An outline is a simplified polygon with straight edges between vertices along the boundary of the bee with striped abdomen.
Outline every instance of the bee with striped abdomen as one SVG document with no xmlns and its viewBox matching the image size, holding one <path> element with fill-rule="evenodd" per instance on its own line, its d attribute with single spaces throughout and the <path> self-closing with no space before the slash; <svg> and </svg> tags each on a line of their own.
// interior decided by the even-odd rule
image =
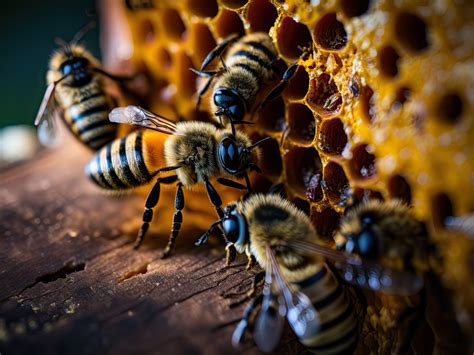
<svg viewBox="0 0 474 355">
<path fill-rule="evenodd" d="M 197 75 L 209 78 L 198 94 L 198 100 L 197 107 L 199 107 L 201 97 L 206 93 L 215 78 L 210 103 L 210 108 L 222 125 L 222 117 L 229 120 L 232 125 L 240 123 L 249 123 L 243 121 L 245 114 L 251 110 L 254 105 L 258 93 L 261 87 L 271 81 L 274 75 L 274 64 L 278 57 L 277 51 L 270 36 L 262 31 L 237 38 L 241 35 L 236 34 L 229 36 L 212 50 L 203 61 L 199 71 L 192 69 Z M 266 102 L 279 96 L 295 73 L 298 65 L 293 63 L 284 73 L 281 81 L 270 93 L 259 106 L 263 106 Z M 222 69 L 204 71 L 215 57 L 221 57 Z M 229 45 L 225 58 L 221 55 Z"/>
<path fill-rule="evenodd" d="M 86 173 L 101 187 L 115 190 L 126 189 L 146 184 L 158 175 L 156 182 L 150 192 L 146 201 L 142 225 L 136 238 L 135 249 L 139 246 L 143 240 L 153 216 L 153 208 L 158 204 L 160 193 L 160 184 L 168 184 L 177 182 L 175 209 L 171 234 L 163 256 L 167 256 L 171 252 L 181 227 L 184 204 L 183 186 L 188 189 L 198 184 L 205 184 L 208 195 L 219 216 L 223 216 L 221 198 L 209 180 L 216 178 L 220 184 L 243 190 L 250 190 L 250 181 L 247 173 L 253 169 L 258 171 L 259 153 L 257 146 L 267 139 L 252 144 L 245 134 L 238 132 L 235 136 L 227 129 L 218 129 L 210 123 L 198 122 L 174 122 L 135 106 L 129 106 L 125 108 L 116 108 L 110 114 L 110 121 L 142 126 L 170 135 L 165 142 L 164 152 L 158 151 L 153 132 L 135 132 L 124 138 L 112 142 L 100 149 L 86 167 Z M 158 166 L 159 158 L 164 154 L 167 167 Z M 164 177 L 159 176 L 160 172 L 174 171 L 175 175 Z M 245 186 L 228 178 L 246 179 Z"/>
<path fill-rule="evenodd" d="M 58 39 L 61 46 L 53 55 L 49 63 L 47 78 L 48 85 L 35 120 L 35 125 L 39 126 L 38 131 L 40 140 L 45 144 L 51 143 L 54 139 L 55 132 L 54 121 L 54 116 L 57 111 L 75 137 L 91 149 L 96 150 L 116 138 L 117 125 L 108 120 L 108 114 L 114 105 L 112 97 L 106 92 L 102 75 L 120 82 L 129 78 L 115 76 L 101 69 L 100 64 L 87 49 L 77 44 L 80 39 L 91 27 L 92 23 L 76 34 L 71 42 L 67 43 Z"/>
</svg>

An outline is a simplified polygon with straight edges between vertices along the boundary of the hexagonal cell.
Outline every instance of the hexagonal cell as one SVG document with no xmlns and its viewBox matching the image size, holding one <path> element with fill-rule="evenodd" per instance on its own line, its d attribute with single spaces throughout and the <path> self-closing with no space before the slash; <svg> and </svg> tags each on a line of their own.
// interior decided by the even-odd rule
<svg viewBox="0 0 474 355">
<path fill-rule="evenodd" d="M 219 38 L 225 38 L 232 34 L 236 33 L 245 34 L 244 27 L 240 17 L 236 12 L 227 10 L 221 10 L 219 14 L 215 19 L 214 22 L 216 33 Z"/>
<path fill-rule="evenodd" d="M 395 175 L 390 178 L 388 182 L 388 189 L 390 197 L 398 199 L 406 203 L 406 204 L 410 204 L 412 199 L 411 187 L 407 181 L 403 176 L 399 175 Z"/>
<path fill-rule="evenodd" d="M 426 26 L 423 20 L 417 16 L 413 14 L 406 12 L 402 12 L 396 17 L 395 24 L 395 35 L 400 44 L 410 51 L 415 52 L 419 52 L 429 47 L 427 30 Z"/>
<path fill-rule="evenodd" d="M 280 54 L 290 60 L 295 60 L 299 58 L 302 53 L 300 48 L 305 47 L 310 47 L 312 42 L 310 33 L 307 27 L 303 24 L 296 22 L 290 17 L 285 17 L 281 22 L 277 30 L 277 43 Z"/>
<path fill-rule="evenodd" d="M 242 7 L 249 1 L 247 0 L 221 0 L 222 5 L 223 5 L 231 9 L 237 9 Z"/>
<path fill-rule="evenodd" d="M 265 175 L 273 177 L 277 177 L 281 175 L 283 169 L 281 155 L 278 142 L 274 139 L 272 139 L 259 146 L 261 153 L 261 158 L 260 167 Z M 254 132 L 250 137 L 253 143 L 265 137 Z"/>
<path fill-rule="evenodd" d="M 315 41 L 322 49 L 330 51 L 338 51 L 342 49 L 346 46 L 348 38 L 347 37 L 347 33 L 342 22 L 338 21 L 336 13 L 329 13 L 322 17 L 318 22 L 315 27 L 313 31 L 313 37 Z"/>
<path fill-rule="evenodd" d="M 180 16 L 177 10 L 170 8 L 166 9 L 163 9 L 160 15 L 161 22 L 162 24 L 162 28 L 166 35 L 170 38 L 177 41 L 181 40 L 186 30 L 185 25 Z"/>
<path fill-rule="evenodd" d="M 304 145 L 308 145 L 312 143 L 314 139 L 315 133 L 315 119 L 312 112 L 306 105 L 300 104 L 290 104 L 288 107 L 288 120 L 290 129 L 289 131 L 288 138 L 292 141 L 298 144 Z"/>
<path fill-rule="evenodd" d="M 139 22 L 138 27 L 139 41 L 144 44 L 150 43 L 154 41 L 157 35 L 155 27 L 152 22 L 148 19 L 144 19 Z"/>
<path fill-rule="evenodd" d="M 291 100 L 298 100 L 304 98 L 308 90 L 309 78 L 308 74 L 303 66 L 299 66 L 296 72 L 294 77 L 290 80 L 287 87 L 285 88 L 284 93 L 285 97 Z"/>
<path fill-rule="evenodd" d="M 367 12 L 370 6 L 370 0 L 340 0 L 340 3 L 342 11 L 348 18 L 360 16 Z"/>
<path fill-rule="evenodd" d="M 218 11 L 218 5 L 216 0 L 198 0 L 200 1 L 192 0 L 187 0 L 187 7 L 191 13 L 199 17 L 207 18 L 208 17 L 213 17 L 217 15 Z"/>
<path fill-rule="evenodd" d="M 396 50 L 391 46 L 386 46 L 381 49 L 378 57 L 379 61 L 379 67 L 382 74 L 387 77 L 392 78 L 397 76 L 398 72 L 398 64 L 400 57 Z"/>
<path fill-rule="evenodd" d="M 215 48 L 216 44 L 212 34 L 207 25 L 200 23 L 196 23 L 190 28 L 192 52 L 194 53 L 194 58 L 196 63 L 200 65 L 209 52 Z"/>
<path fill-rule="evenodd" d="M 352 158 L 349 163 L 350 170 L 352 175 L 356 178 L 361 179 L 369 179 L 376 176 L 375 155 L 367 151 L 367 145 L 359 145 L 354 148 L 352 152 Z"/>
<path fill-rule="evenodd" d="M 309 105 L 321 116 L 326 117 L 337 115 L 341 109 L 342 103 L 342 97 L 334 81 L 329 74 L 324 73 L 319 76 L 310 80 L 309 91 L 306 99 Z"/>
<path fill-rule="evenodd" d="M 278 15 L 278 13 L 274 6 L 267 0 L 253 0 L 249 5 L 247 11 L 247 21 L 249 22 L 250 26 L 252 32 L 268 32 L 273 25 Z"/>
<path fill-rule="evenodd" d="M 326 181 L 327 188 L 325 191 L 326 195 L 331 202 L 336 203 L 346 200 L 351 193 L 350 185 L 342 167 L 338 164 L 334 162 L 329 162 L 324 168 L 323 173 L 325 183 Z"/>
<path fill-rule="evenodd" d="M 309 203 L 308 202 L 308 201 L 298 198 L 293 198 L 295 199 L 291 199 L 291 201 L 298 209 L 302 211 L 307 215 L 308 215 L 309 217 L 311 208 Z"/>
<path fill-rule="evenodd" d="M 306 196 L 307 189 L 309 188 L 314 180 L 314 176 L 318 174 L 321 176 L 322 172 L 322 164 L 319 156 L 317 152 L 314 148 L 301 148 L 297 147 L 290 150 L 284 157 L 285 163 L 285 168 L 288 186 L 290 186 L 302 197 Z"/>
<path fill-rule="evenodd" d="M 361 109 L 362 117 L 366 122 L 370 123 L 374 121 L 376 116 L 376 111 L 374 103 L 374 96 L 373 98 L 374 93 L 372 89 L 368 86 L 366 86 L 362 88 L 362 89 L 360 97 L 360 105 Z"/>
<path fill-rule="evenodd" d="M 317 234 L 320 238 L 329 242 L 333 242 L 332 238 L 335 232 L 338 230 L 340 221 L 340 215 L 336 211 L 329 207 L 327 207 L 319 211 L 313 208 L 311 212 L 311 220 L 316 229 Z"/>
<path fill-rule="evenodd" d="M 446 218 L 449 217 L 454 216 L 453 206 L 450 197 L 445 193 L 439 193 L 432 197 L 431 208 L 432 217 L 434 225 L 438 228 L 442 228 L 445 226 Z"/>
<path fill-rule="evenodd" d="M 463 111 L 463 101 L 460 95 L 454 92 L 452 92 L 443 95 L 440 99 L 438 103 L 436 113 L 437 111 L 437 116 L 440 120 L 451 124 L 455 123 L 459 120 L 462 115 Z"/>
<path fill-rule="evenodd" d="M 258 115 L 257 122 L 258 126 L 269 132 L 281 132 L 285 129 L 286 125 L 285 116 L 285 104 L 282 98 L 280 96 L 274 100 L 270 101 L 268 104 L 258 111 Z"/>
<path fill-rule="evenodd" d="M 339 118 L 323 121 L 320 127 L 318 138 L 318 148 L 325 153 L 331 155 L 340 155 L 343 151 L 348 141 L 348 139 L 345 133 L 344 126 L 342 122 Z"/>
<path fill-rule="evenodd" d="M 159 47 L 156 52 L 156 56 L 158 64 L 161 68 L 166 69 L 170 68 L 172 64 L 172 58 L 169 52 L 163 47 Z"/>
<path fill-rule="evenodd" d="M 177 90 L 178 94 L 184 96 L 188 97 L 192 97 L 194 94 L 196 86 L 196 78 L 194 74 L 188 69 L 193 67 L 193 63 L 191 59 L 183 52 L 178 52 L 174 57 L 175 66 L 177 75 L 176 76 L 176 82 Z"/>
</svg>

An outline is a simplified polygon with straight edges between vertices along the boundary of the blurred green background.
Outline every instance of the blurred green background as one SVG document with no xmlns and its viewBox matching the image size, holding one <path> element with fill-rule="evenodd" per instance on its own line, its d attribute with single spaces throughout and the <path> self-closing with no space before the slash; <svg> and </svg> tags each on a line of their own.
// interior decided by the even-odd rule
<svg viewBox="0 0 474 355">
<path fill-rule="evenodd" d="M 0 40 L 2 51 L 1 67 L 0 102 L 1 111 L 0 118 L 0 128 L 11 125 L 22 124 L 32 124 L 46 88 L 45 76 L 50 56 L 57 47 L 53 40 L 57 36 L 69 42 L 77 31 L 91 21 L 98 21 L 95 4 L 95 0 L 8 0 L 2 2 L 2 8 L 0 18 Z M 98 26 L 89 32 L 81 42 L 99 59 L 99 31 Z"/>
</svg>

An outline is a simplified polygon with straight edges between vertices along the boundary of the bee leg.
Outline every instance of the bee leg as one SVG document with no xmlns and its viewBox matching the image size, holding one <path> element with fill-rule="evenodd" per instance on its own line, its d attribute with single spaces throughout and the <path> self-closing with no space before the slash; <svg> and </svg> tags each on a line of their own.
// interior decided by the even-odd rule
<svg viewBox="0 0 474 355">
<path fill-rule="evenodd" d="M 252 255 L 249 246 L 248 244 L 245 250 L 246 255 L 248 259 L 248 261 L 245 270 L 248 271 L 255 265 L 256 261 L 256 260 L 253 254 Z"/>
<path fill-rule="evenodd" d="M 207 81 L 201 90 L 198 92 L 197 97 L 196 107 L 195 110 L 198 111 L 199 111 L 201 100 L 202 96 L 206 93 L 210 86 L 215 76 L 211 76 Z"/>
<path fill-rule="evenodd" d="M 184 209 L 184 195 L 182 189 L 182 184 L 180 181 L 177 185 L 175 200 L 175 208 L 176 210 L 173 217 L 173 222 L 171 231 L 168 243 L 163 254 L 161 258 L 166 258 L 171 252 L 173 248 L 180 230 L 183 219 L 182 212 L 183 207 Z"/>
<path fill-rule="evenodd" d="M 255 113 L 262 108 L 270 101 L 280 96 L 288 84 L 288 83 L 292 78 L 295 74 L 299 66 L 297 63 L 293 63 L 295 64 L 290 65 L 284 73 L 282 78 L 278 85 L 274 87 L 261 103 L 257 106 L 257 108 L 254 113 Z"/>
<path fill-rule="evenodd" d="M 248 298 L 250 298 L 254 297 L 257 291 L 257 287 L 260 282 L 264 279 L 265 275 L 265 271 L 260 271 L 254 275 L 254 278 L 251 286 L 249 290 L 246 294 Z"/>
<path fill-rule="evenodd" d="M 224 267 L 225 268 L 229 267 L 231 263 L 235 260 L 236 256 L 236 249 L 234 245 L 234 244 L 229 242 L 226 246 L 226 261 Z"/>
<path fill-rule="evenodd" d="M 233 33 L 235 34 L 230 35 L 214 48 L 206 57 L 202 63 L 200 69 L 201 71 L 205 69 L 210 63 L 213 59 L 222 54 L 227 46 L 232 42 L 241 36 L 241 35 L 237 33 Z"/>
<path fill-rule="evenodd" d="M 207 193 L 209 198 L 215 209 L 220 219 L 224 217 L 224 213 L 221 207 L 222 203 L 222 201 L 219 195 L 215 189 L 210 182 L 206 179 L 205 181 Z"/>
<path fill-rule="evenodd" d="M 252 331 L 254 321 L 256 317 L 256 313 L 258 310 L 258 306 L 262 304 L 263 299 L 263 295 L 258 295 L 260 296 L 255 297 L 251 303 L 247 307 L 244 312 L 244 314 L 241 320 L 237 326 L 232 336 L 232 346 L 237 347 L 241 341 L 244 335 L 247 330 Z"/>
<path fill-rule="evenodd" d="M 143 241 L 150 224 L 153 218 L 153 209 L 157 204 L 159 200 L 160 194 L 160 187 L 161 183 L 168 184 L 173 182 L 177 180 L 177 176 L 173 175 L 165 178 L 158 178 L 155 184 L 152 188 L 149 193 L 146 201 L 142 220 L 142 224 L 139 231 L 134 244 L 134 249 L 138 249 Z"/>
<path fill-rule="evenodd" d="M 136 76 L 127 76 L 115 75 L 110 73 L 106 71 L 101 68 L 94 68 L 93 70 L 115 81 L 119 82 L 130 81 L 134 79 L 135 79 Z"/>
</svg>

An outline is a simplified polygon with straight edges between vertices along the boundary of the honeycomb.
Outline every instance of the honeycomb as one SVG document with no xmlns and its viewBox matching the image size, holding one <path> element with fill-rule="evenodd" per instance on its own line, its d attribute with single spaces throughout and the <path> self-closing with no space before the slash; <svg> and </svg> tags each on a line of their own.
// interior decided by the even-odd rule
<svg viewBox="0 0 474 355">
<path fill-rule="evenodd" d="M 109 16 L 121 17 L 129 32 L 121 30 L 108 54 L 108 65 L 121 61 L 146 74 L 150 82 L 148 109 L 165 114 L 171 112 L 187 119 L 210 120 L 205 96 L 200 112 L 195 112 L 196 92 L 204 84 L 188 68 L 198 68 L 205 57 L 222 39 L 234 33 L 268 32 L 286 66 L 297 61 L 301 65 L 281 97 L 273 101 L 252 117 L 256 124 L 245 128 L 253 141 L 267 135 L 275 139 L 263 146 L 263 176 L 253 176 L 253 182 L 257 190 L 266 191 L 273 183 L 285 183 L 287 196 L 310 216 L 322 238 L 331 243 L 342 212 L 341 203 L 352 189 L 360 196 L 385 200 L 397 198 L 409 203 L 417 217 L 426 222 L 432 239 L 439 250 L 440 258 L 433 266 L 432 277 L 437 281 L 427 284 L 427 302 L 417 296 L 406 298 L 365 292 L 368 303 L 361 342 L 375 353 L 411 348 L 415 351 L 463 351 L 463 342 L 459 325 L 468 336 L 473 333 L 474 299 L 473 273 L 474 242 L 465 236 L 448 231 L 444 223 L 446 216 L 467 214 L 474 211 L 474 149 L 471 140 L 474 136 L 474 40 L 474 3 L 467 0 L 454 3 L 446 0 L 431 2 L 423 0 L 372 1 L 366 0 L 294 1 L 244 0 L 141 0 L 120 2 L 103 1 L 114 8 Z M 404 344 L 400 323 L 403 314 L 414 312 L 425 304 L 427 309 L 421 320 L 404 326 L 416 335 L 411 344 Z M 311 55 L 301 58 L 303 46 L 311 48 Z M 321 180 L 327 181 L 327 189 L 322 189 Z"/>
</svg>

